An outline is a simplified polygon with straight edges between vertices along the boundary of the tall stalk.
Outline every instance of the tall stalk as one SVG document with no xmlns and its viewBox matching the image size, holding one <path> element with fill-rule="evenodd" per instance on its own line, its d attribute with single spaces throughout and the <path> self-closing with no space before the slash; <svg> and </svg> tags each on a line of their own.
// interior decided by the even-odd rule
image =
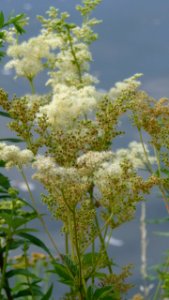
<svg viewBox="0 0 169 300">
<path fill-rule="evenodd" d="M 29 186 L 29 183 L 28 182 L 25 174 L 22 167 L 20 167 L 20 172 L 26 185 L 28 191 L 34 208 L 37 214 L 39 221 L 40 221 L 43 228 L 47 235 L 53 246 L 56 251 L 57 255 L 62 259 L 62 257 L 58 248 L 58 247 L 49 231 L 43 218 L 39 212 L 38 211 L 34 197 Z"/>
</svg>

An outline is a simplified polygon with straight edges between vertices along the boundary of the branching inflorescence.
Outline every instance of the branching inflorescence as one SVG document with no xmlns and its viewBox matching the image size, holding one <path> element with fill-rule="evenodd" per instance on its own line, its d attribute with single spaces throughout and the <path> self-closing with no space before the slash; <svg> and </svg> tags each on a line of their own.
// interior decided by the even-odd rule
<svg viewBox="0 0 169 300">
<path fill-rule="evenodd" d="M 90 64 L 92 57 L 89 46 L 98 37 L 93 31 L 93 26 L 99 23 L 95 18 L 91 18 L 91 12 L 101 1 L 84 0 L 82 6 L 77 6 L 77 10 L 82 14 L 82 26 L 77 25 L 68 21 L 69 13 L 61 13 L 52 6 L 47 13 L 47 18 L 39 17 L 42 27 L 39 35 L 19 44 L 15 31 L 5 31 L 6 40 L 9 44 L 6 54 L 11 58 L 4 68 L 14 68 L 17 77 L 24 77 L 29 81 L 32 93 L 19 98 L 14 97 L 11 101 L 3 90 L 0 91 L 0 104 L 12 119 L 9 123 L 9 127 L 26 142 L 26 150 L 21 150 L 16 146 L 0 143 L 0 157 L 6 164 L 7 168 L 17 166 L 24 176 L 23 165 L 31 162 L 34 170 L 33 179 L 38 180 L 48 192 L 42 196 L 42 200 L 47 206 L 53 217 L 62 222 L 61 230 L 65 235 L 65 254 L 61 253 L 56 246 L 62 264 L 70 275 L 74 266 L 73 282 L 66 299 L 122 299 L 131 286 L 125 281 L 130 272 L 128 268 L 124 268 L 121 274 L 115 274 L 111 259 L 108 255 L 106 241 L 107 233 L 134 217 L 136 206 L 138 202 L 144 199 L 144 195 L 149 194 L 154 185 L 159 187 L 168 210 L 168 200 L 166 194 L 168 187 L 168 178 L 162 175 L 161 162 L 164 170 L 168 168 L 169 162 L 167 155 L 168 151 L 169 115 L 168 99 L 155 100 L 139 89 L 140 85 L 139 77 L 143 74 L 137 74 L 118 83 L 107 92 L 100 91 L 96 86 L 97 78 L 90 74 Z M 126 149 L 113 150 L 113 141 L 119 135 L 124 134 L 118 128 L 119 117 L 129 113 L 133 123 L 137 127 L 140 137 L 140 142 L 132 141 Z M 43 95 L 36 94 L 34 79 L 41 71 L 46 71 L 48 78 L 46 83 L 51 89 L 50 93 Z M 150 144 L 154 151 L 154 155 L 150 155 L 149 147 L 143 143 L 142 132 L 148 132 L 150 139 Z M 138 174 L 138 169 L 146 169 L 150 172 L 144 178 Z M 99 288 L 105 293 L 105 297 L 96 298 Z M 102 268 L 106 269 L 105 274 L 99 272 Z M 67 261 L 63 256 L 67 254 Z"/>
</svg>

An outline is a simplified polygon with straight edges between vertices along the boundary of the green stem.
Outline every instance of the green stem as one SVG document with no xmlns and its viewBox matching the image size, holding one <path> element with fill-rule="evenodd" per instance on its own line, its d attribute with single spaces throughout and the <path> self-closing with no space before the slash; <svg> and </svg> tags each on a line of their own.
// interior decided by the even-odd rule
<svg viewBox="0 0 169 300">
<path fill-rule="evenodd" d="M 165 189 L 161 183 L 159 184 L 159 188 L 162 194 L 165 204 L 168 214 L 169 212 L 169 202 L 167 197 L 165 193 Z M 155 147 L 154 145 L 154 152 L 156 157 L 158 169 L 159 176 L 161 179 L 161 170 L 160 161 L 159 152 Z"/>
<path fill-rule="evenodd" d="M 140 129 L 137 127 L 139 134 L 140 139 L 142 146 L 143 150 L 146 160 L 147 165 L 146 165 L 148 170 L 152 175 L 153 173 L 153 171 L 152 166 L 149 159 L 148 154 L 145 147 L 142 134 L 141 129 Z"/>
<path fill-rule="evenodd" d="M 33 80 L 33 78 L 28 78 L 29 83 L 30 85 L 31 91 L 34 96 L 35 93 L 35 88 Z"/>
<path fill-rule="evenodd" d="M 67 233 L 65 233 L 65 251 L 66 255 L 69 255 L 69 234 Z"/>
<path fill-rule="evenodd" d="M 78 260 L 79 264 L 79 287 L 80 299 L 83 300 L 83 290 L 84 290 L 86 294 L 86 290 L 85 281 L 83 278 L 82 271 L 82 269 L 81 257 L 78 243 L 77 226 L 76 217 L 75 205 L 74 208 L 71 208 L 66 199 L 65 194 L 64 196 L 64 192 L 62 189 L 62 194 L 64 202 L 70 212 L 71 214 L 72 212 L 73 219 L 74 233 L 74 237 L 73 239 L 73 234 L 71 226 L 71 222 L 69 222 L 69 227 L 71 242 L 71 247 L 72 247 L 71 251 L 73 260 L 74 260 L 74 244 L 73 242 L 75 238 L 75 247 Z"/>
<path fill-rule="evenodd" d="M 144 296 L 145 300 L 146 300 L 149 295 L 147 280 L 148 276 L 147 271 L 147 236 L 146 219 L 146 205 L 143 201 L 143 203 L 141 203 L 141 209 L 140 224 L 141 242 L 141 273 L 144 284 Z"/>
<path fill-rule="evenodd" d="M 77 229 L 76 212 L 74 208 L 73 215 L 74 230 L 75 238 L 75 244 L 76 252 L 78 260 L 79 266 L 79 287 L 80 299 L 83 300 L 84 300 L 83 293 L 83 287 L 85 291 L 86 289 L 84 285 L 84 282 L 82 274 L 82 265 L 80 251 L 78 241 Z"/>
<path fill-rule="evenodd" d="M 25 183 L 29 193 L 33 206 L 37 214 L 38 218 L 41 223 L 41 224 L 44 229 L 55 250 L 56 251 L 58 256 L 62 259 L 62 255 L 61 255 L 57 245 L 54 240 L 49 231 L 44 220 L 43 219 L 43 218 L 39 212 L 38 211 L 37 206 L 36 208 L 36 203 L 30 188 L 25 174 L 22 167 L 19 167 L 20 171 Z"/>
<path fill-rule="evenodd" d="M 112 274 L 112 270 L 111 263 L 109 260 L 109 258 L 105 244 L 104 238 L 103 238 L 100 227 L 97 215 L 96 213 L 95 217 L 95 221 L 98 232 L 98 234 L 101 244 L 103 250 L 106 256 L 107 262 L 107 266 L 110 274 Z"/>
<path fill-rule="evenodd" d="M 1 278 L 0 289 L 0 296 L 2 296 L 2 289 L 4 288 L 6 295 L 8 300 L 13 300 L 12 294 L 11 293 L 11 289 L 10 289 L 8 280 L 5 276 L 7 265 L 7 261 L 9 250 L 9 241 L 7 238 L 6 247 L 5 256 L 4 258 L 2 251 L 0 254 L 0 269 L 2 274 Z"/>
<path fill-rule="evenodd" d="M 109 260 L 109 258 L 105 244 L 105 241 L 102 235 L 102 231 L 100 227 L 97 215 L 97 211 L 95 214 L 95 222 L 98 234 L 102 248 L 106 256 L 107 262 L 107 266 L 110 274 L 112 274 L 112 269 L 111 264 Z M 89 191 L 89 192 L 91 203 L 94 209 L 94 201 L 93 203 L 94 199 L 93 190 L 94 186 L 92 185 Z M 95 239 L 93 239 L 92 243 L 94 243 Z"/>
<path fill-rule="evenodd" d="M 148 156 L 147 151 L 146 151 L 142 135 L 141 130 L 138 128 L 137 128 L 139 133 L 140 139 L 142 145 L 146 160 L 147 164 L 147 168 L 149 172 L 153 175 L 153 173 L 154 173 L 150 162 Z M 167 212 L 169 213 L 169 203 L 167 197 L 165 193 L 165 189 L 161 183 L 158 186 L 163 198 L 166 208 Z M 154 149 L 157 161 L 158 168 L 159 174 L 159 178 L 161 174 L 160 161 L 158 152 L 154 146 Z"/>
<path fill-rule="evenodd" d="M 92 264 L 93 270 L 94 270 L 96 266 L 95 265 L 95 239 L 93 239 L 92 242 Z M 89 191 L 90 198 L 92 207 L 94 208 L 94 204 L 93 191 L 93 185 L 92 185 L 90 190 Z M 93 271 L 92 274 L 92 284 L 94 288 L 95 279 L 95 275 Z"/>
<path fill-rule="evenodd" d="M 11 288 L 10 290 L 8 279 L 5 277 L 7 265 L 8 256 L 9 252 L 9 248 L 12 237 L 12 228 L 10 223 L 6 239 L 5 254 L 4 256 L 2 251 L 1 253 L 0 251 L 0 268 L 2 273 L 0 287 L 0 295 L 1 297 L 1 292 L 4 287 L 4 289 L 8 300 L 12 300 L 13 298 L 11 292 Z M 11 219 L 13 219 L 14 213 L 14 203 L 12 200 L 12 210 Z"/>
<path fill-rule="evenodd" d="M 70 34 L 70 30 L 71 29 L 67 28 L 68 36 L 69 43 L 71 51 L 74 61 L 75 65 L 76 65 L 79 78 L 79 82 L 82 83 L 82 78 L 81 69 L 80 65 L 76 56 L 76 53 L 73 47 L 72 38 Z"/>
<path fill-rule="evenodd" d="M 155 293 L 152 300 L 159 300 L 159 294 L 162 282 L 160 281 L 159 281 L 155 291 Z"/>
<path fill-rule="evenodd" d="M 25 242 L 24 246 L 24 250 L 23 251 L 24 254 L 25 266 L 28 271 L 29 265 L 27 255 L 27 246 Z M 26 275 L 26 278 L 31 295 L 32 299 L 32 300 L 36 300 L 33 294 L 33 291 L 31 286 L 31 282 L 29 276 L 30 275 Z"/>
</svg>

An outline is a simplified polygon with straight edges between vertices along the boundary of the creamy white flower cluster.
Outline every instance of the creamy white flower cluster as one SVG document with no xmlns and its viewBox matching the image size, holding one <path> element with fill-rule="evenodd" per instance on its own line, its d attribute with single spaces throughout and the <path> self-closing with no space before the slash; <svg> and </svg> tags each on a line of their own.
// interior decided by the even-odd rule
<svg viewBox="0 0 169 300">
<path fill-rule="evenodd" d="M 71 178 L 78 181 L 80 177 L 79 176 L 77 171 L 76 168 L 66 168 L 58 166 L 56 164 L 53 158 L 48 156 L 49 157 L 46 157 L 42 155 L 38 155 L 36 158 L 35 162 L 32 165 L 32 167 L 37 169 L 37 171 L 33 176 L 34 179 L 37 179 L 42 182 L 47 184 L 48 183 L 53 184 L 53 186 L 56 186 L 57 181 L 62 183 L 63 185 L 65 181 L 66 180 L 71 179 Z"/>
<path fill-rule="evenodd" d="M 69 85 L 79 85 L 79 80 L 83 80 L 83 85 L 86 84 L 91 84 L 91 83 L 96 81 L 95 78 L 88 74 L 87 72 L 89 69 L 89 63 L 92 59 L 91 53 L 90 52 L 88 46 L 83 43 L 78 43 L 75 37 L 72 43 L 74 43 L 74 53 L 75 57 L 73 57 L 72 51 L 70 48 L 61 50 L 57 55 L 56 53 L 54 68 L 55 72 L 50 72 L 48 73 L 50 78 L 47 82 L 47 86 L 49 84 L 54 88 L 59 83 L 63 83 Z M 76 56 L 76 60 L 75 62 L 75 58 Z M 81 76 L 81 78 L 78 77 Z M 78 70 L 79 67 L 79 72 Z"/>
<path fill-rule="evenodd" d="M 81 156 L 77 159 L 77 166 L 83 176 L 89 176 L 93 174 L 99 167 L 107 161 L 108 161 L 108 165 L 110 162 L 114 157 L 114 155 L 112 151 L 104 151 L 100 152 L 94 151 L 90 151 L 85 154 Z"/>
<path fill-rule="evenodd" d="M 115 177 L 113 176 L 120 178 L 122 171 L 122 164 L 124 160 L 126 160 L 131 163 L 131 167 L 135 169 L 143 168 L 145 166 L 146 162 L 144 150 L 141 143 L 134 141 L 129 144 L 128 149 L 120 149 L 115 152 L 110 151 L 106 151 L 100 152 L 91 151 L 81 156 L 77 160 L 77 166 L 82 174 L 86 176 L 92 175 L 96 185 L 102 185 L 106 186 L 108 178 Z M 149 155 L 149 150 L 147 145 L 145 145 L 145 150 L 147 153 L 149 160 L 152 164 L 156 162 L 156 157 Z"/>
<path fill-rule="evenodd" d="M 134 141 L 129 144 L 128 149 L 120 149 L 115 152 L 109 151 L 104 151 L 100 152 L 94 151 L 90 151 L 82 155 L 77 159 L 76 163 L 76 167 L 66 168 L 57 166 L 53 158 L 51 157 L 37 156 L 36 160 L 33 164 L 33 167 L 37 169 L 37 173 L 33 177 L 41 181 L 43 181 L 45 177 L 48 182 L 53 180 L 53 177 L 58 178 L 63 184 L 67 178 L 73 178 L 80 181 L 80 177 L 85 177 L 83 178 L 93 176 L 95 182 L 105 182 L 106 177 L 116 176 L 120 177 L 122 170 L 121 164 L 125 159 L 131 163 L 132 168 L 137 169 L 145 166 L 146 160 L 145 162 L 144 152 L 141 143 L 136 143 L 138 142 Z M 145 149 L 149 157 L 150 163 L 155 163 L 156 161 L 155 157 L 149 155 L 149 151 L 147 145 L 145 145 Z"/>
<path fill-rule="evenodd" d="M 17 44 L 16 40 L 8 47 L 7 51 L 7 55 L 12 58 L 5 66 L 6 71 L 7 70 L 13 68 L 15 69 L 16 75 L 17 76 L 21 77 L 25 77 L 30 80 L 37 76 L 37 74 L 43 70 L 44 66 L 43 59 L 50 60 L 54 59 L 52 54 L 50 50 L 53 49 L 57 48 L 60 44 L 60 39 L 50 34 L 47 35 L 45 31 L 39 35 L 39 36 L 31 38 L 27 41 L 25 41 L 19 44 Z"/>
<path fill-rule="evenodd" d="M 138 89 L 138 88 L 141 84 L 141 82 L 137 80 L 144 74 L 138 73 L 133 76 L 124 80 L 121 82 L 117 82 L 114 87 L 109 90 L 109 97 L 113 99 L 113 100 L 120 96 L 122 92 L 126 91 L 127 90 L 133 90 L 133 91 Z"/>
<path fill-rule="evenodd" d="M 52 100 L 49 104 L 41 107 L 40 109 L 39 116 L 43 114 L 47 114 L 49 124 L 53 127 L 65 127 L 73 125 L 75 120 L 81 116 L 87 115 L 91 111 L 96 107 L 97 103 L 98 94 L 94 87 L 90 86 L 86 86 L 80 89 L 72 86 L 67 86 L 63 84 L 57 84 Z"/>
<path fill-rule="evenodd" d="M 148 147 L 145 143 L 144 146 L 144 150 L 142 144 L 135 141 L 129 142 L 128 149 L 124 149 L 122 148 L 116 151 L 116 156 L 118 161 L 120 159 L 126 158 L 131 162 L 134 168 L 143 168 L 147 162 L 146 160 L 145 153 L 145 151 L 148 156 L 149 162 L 152 164 L 156 163 L 156 159 L 155 157 L 150 155 Z"/>
<path fill-rule="evenodd" d="M 33 155 L 32 151 L 31 151 L 27 149 L 22 150 L 18 147 L 13 145 L 8 145 L 5 143 L 0 143 L 0 159 L 6 162 L 6 168 L 10 168 L 16 166 L 20 167 L 29 163 L 33 160 L 34 155 Z"/>
<path fill-rule="evenodd" d="M 87 180 L 80 175 L 77 168 L 71 167 L 68 168 L 59 166 L 55 163 L 52 157 L 45 157 L 39 155 L 33 164 L 33 168 L 36 168 L 36 171 L 32 178 L 40 181 L 56 201 L 54 199 L 54 203 L 63 203 L 65 199 L 72 203 L 78 203 L 84 195 L 85 191 L 87 190 L 88 184 Z"/>
</svg>

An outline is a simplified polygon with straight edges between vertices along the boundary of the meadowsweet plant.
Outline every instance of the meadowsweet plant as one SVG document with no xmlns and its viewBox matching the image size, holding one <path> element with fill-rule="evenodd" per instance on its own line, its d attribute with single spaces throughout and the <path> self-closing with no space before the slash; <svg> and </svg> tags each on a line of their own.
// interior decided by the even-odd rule
<svg viewBox="0 0 169 300">
<path fill-rule="evenodd" d="M 97 87 L 98 79 L 90 73 L 90 64 L 92 57 L 89 46 L 97 37 L 92 28 L 101 22 L 92 17 L 92 12 L 101 0 L 84 0 L 76 8 L 82 19 L 81 26 L 69 22 L 69 14 L 65 12 L 60 13 L 58 9 L 50 7 L 45 17 L 37 16 L 42 25 L 39 35 L 20 43 L 15 27 L 2 33 L 8 45 L 7 52 L 9 60 L 5 66 L 6 69 L 14 69 L 17 78 L 22 77 L 26 79 L 30 86 L 30 93 L 20 97 L 14 96 L 11 100 L 5 90 L 0 89 L 0 104 L 6 116 L 10 117 L 9 128 L 16 133 L 19 139 L 25 142 L 25 149 L 4 142 L 0 144 L 0 158 L 8 169 L 16 167 L 26 184 L 34 213 L 41 223 L 43 229 L 47 234 L 54 250 L 50 251 L 46 246 L 34 237 L 22 232 L 22 237 L 41 247 L 49 256 L 51 266 L 48 271 L 56 275 L 54 281 L 60 282 L 68 287 L 62 299 L 77 299 L 84 300 L 111 299 L 115 300 L 129 299 L 128 293 L 132 286 L 128 278 L 131 273 L 131 266 L 123 266 L 121 271 L 117 274 L 114 267 L 115 263 L 108 253 L 109 240 L 112 234 L 113 230 L 134 218 L 137 203 L 144 200 L 144 196 L 150 193 L 154 185 L 159 188 L 167 210 L 169 211 L 168 196 L 168 153 L 169 143 L 168 139 L 169 127 L 168 118 L 169 112 L 168 99 L 155 100 L 148 96 L 144 91 L 140 90 L 140 78 L 143 74 L 137 74 L 123 81 L 117 83 L 106 92 L 100 91 Z M 7 261 L 10 248 L 5 252 L 6 247 L 11 246 L 8 238 L 2 255 L 5 260 L 5 267 L 1 266 L 1 294 L 4 299 L 58 299 L 57 292 L 52 296 L 52 286 L 50 282 L 44 294 L 40 292 L 39 286 L 32 276 L 30 272 L 26 273 L 27 279 L 27 294 L 20 293 L 18 284 L 14 290 L 10 289 L 9 281 L 6 274 L 12 264 L 24 270 L 35 268 L 37 260 L 44 258 L 43 254 L 33 255 L 34 260 L 29 258 L 29 251 L 26 241 L 23 248 L 23 255 Z M 37 201 L 34 197 L 25 174 L 25 165 L 32 166 L 34 174 L 33 179 L 40 182 L 46 191 L 40 198 L 46 206 L 60 228 L 64 242 L 63 250 L 48 230 L 43 217 L 37 209 Z M 124 114 L 129 114 L 132 124 L 137 127 L 140 142 L 133 141 L 129 143 L 128 148 L 114 150 L 113 143 L 115 138 L 125 133 L 118 128 L 119 120 Z M 47 77 L 46 84 L 50 88 L 50 92 L 42 95 L 36 93 L 35 79 L 40 72 L 46 72 Z M 166 287 L 167 277 L 161 273 L 164 279 L 164 285 L 160 284 L 154 299 L 165 299 L 167 292 Z M 133 296 L 133 300 L 143 299 L 147 300 L 149 295 L 148 287 L 144 284 L 143 292 Z M 148 146 L 144 143 L 143 132 L 147 132 L 150 139 Z M 143 178 L 140 174 L 140 169 L 147 169 L 147 175 Z M 147 277 L 146 265 L 143 265 L 144 271 L 143 277 Z M 2 218 L 4 224 L 9 219 Z M 144 225 L 142 233 L 147 231 Z M 6 230 L 4 225 L 1 232 Z M 25 275 L 23 270 L 20 275 Z M 146 255 L 145 250 L 142 257 Z M 153 155 L 150 149 L 154 151 Z"/>
</svg>

